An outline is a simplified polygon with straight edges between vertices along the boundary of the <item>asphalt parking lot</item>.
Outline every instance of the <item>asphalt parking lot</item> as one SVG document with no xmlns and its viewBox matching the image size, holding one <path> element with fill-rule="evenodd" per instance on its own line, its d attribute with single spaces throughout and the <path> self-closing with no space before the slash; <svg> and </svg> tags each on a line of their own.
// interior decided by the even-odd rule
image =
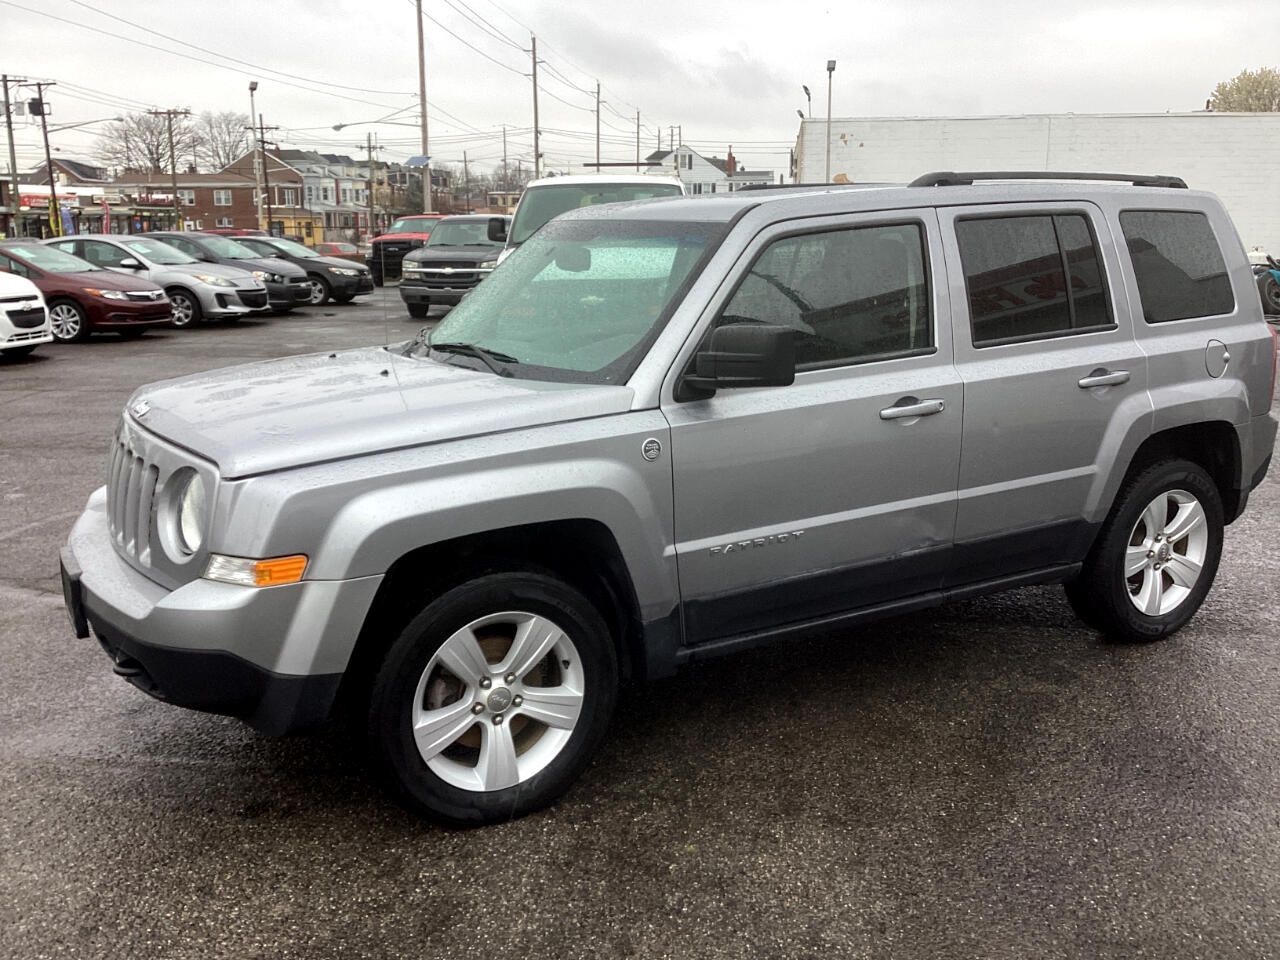
<svg viewBox="0 0 1280 960">
<path fill-rule="evenodd" d="M 1280 714 L 1278 486 L 1269 478 L 1228 536 L 1218 584 L 1192 626 L 1162 645 L 1107 646 L 1075 620 L 1057 588 L 1033 588 L 707 664 L 625 695 L 601 757 L 553 810 L 483 831 L 445 832 L 418 821 L 387 800 L 364 774 L 359 748 L 338 729 L 307 738 L 266 739 L 235 721 L 159 705 L 113 675 L 97 644 L 72 638 L 57 581 L 57 550 L 90 492 L 102 482 L 107 440 L 124 401 L 139 383 L 236 362 L 406 338 L 418 330 L 390 288 L 356 305 L 309 309 L 288 317 L 40 349 L 30 360 L 0 366 L 0 658 L 0 956 L 17 958 L 652 957 L 1260 958 L 1280 955 Z"/>
</svg>

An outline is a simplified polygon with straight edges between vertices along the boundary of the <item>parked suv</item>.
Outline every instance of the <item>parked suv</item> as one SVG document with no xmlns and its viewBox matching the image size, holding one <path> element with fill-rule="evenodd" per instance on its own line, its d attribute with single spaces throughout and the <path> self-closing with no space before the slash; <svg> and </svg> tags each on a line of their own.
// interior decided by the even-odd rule
<svg viewBox="0 0 1280 960">
<path fill-rule="evenodd" d="M 95 632 L 121 675 L 166 702 L 236 715 L 275 734 L 325 720 L 340 699 L 360 718 L 373 755 L 406 805 L 443 821 L 465 825 L 514 817 L 551 802 L 580 774 L 604 736 L 620 681 L 671 674 L 681 663 L 1024 584 L 1062 582 L 1080 618 L 1116 641 L 1150 641 L 1173 634 L 1197 612 L 1217 571 L 1225 533 L 1267 471 L 1274 441 L 1275 340 L 1264 321 L 1242 245 L 1219 200 L 1170 178 L 999 183 L 1022 174 L 929 175 L 904 188 L 798 188 L 574 210 L 544 226 L 433 330 L 406 343 L 286 359 L 181 378 L 138 390 L 111 439 L 106 486 L 92 495 L 61 556 L 67 605 L 78 636 Z"/>
<path fill-rule="evenodd" d="M 337 257 L 322 255 L 300 243 L 285 238 L 244 236 L 236 239 L 263 257 L 288 262 L 304 271 L 308 284 L 308 303 L 314 306 L 324 305 L 331 300 L 338 303 L 348 303 L 357 296 L 373 292 L 373 285 L 368 268 Z"/>
<path fill-rule="evenodd" d="M 149 281 L 163 287 L 171 302 L 170 324 L 183 329 L 205 318 L 234 320 L 262 310 L 267 305 L 267 292 L 264 283 L 242 267 L 203 262 L 149 236 L 117 235 L 88 235 L 47 240 L 48 245 L 86 260 L 96 266 Z"/>
<path fill-rule="evenodd" d="M 503 221 L 505 231 L 511 218 L 471 215 L 445 217 L 435 227 L 426 245 L 410 253 L 404 258 L 400 294 L 411 316 L 425 319 L 432 304 L 454 306 L 496 267 L 503 242 L 489 239 L 493 220 Z"/>
<path fill-rule="evenodd" d="M 293 264 L 274 258 L 265 257 L 254 249 L 227 236 L 198 232 L 157 232 L 153 237 L 202 262 L 221 264 L 247 270 L 267 288 L 267 308 L 273 313 L 282 314 L 310 301 L 311 291 L 306 272 Z"/>
<path fill-rule="evenodd" d="M 156 285 L 137 278 L 121 276 L 33 240 L 0 241 L 0 270 L 26 278 L 39 288 L 47 304 L 54 338 L 60 342 L 85 341 L 95 332 L 115 332 L 125 337 L 140 337 L 148 329 L 168 322 L 171 305 L 164 291 Z"/>
</svg>

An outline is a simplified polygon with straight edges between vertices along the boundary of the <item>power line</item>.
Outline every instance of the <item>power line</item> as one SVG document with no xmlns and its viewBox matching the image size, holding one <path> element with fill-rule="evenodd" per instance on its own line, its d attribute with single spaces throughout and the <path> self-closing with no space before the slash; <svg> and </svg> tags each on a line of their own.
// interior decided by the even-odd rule
<svg viewBox="0 0 1280 960">
<path fill-rule="evenodd" d="M 457 5 L 451 0 L 444 0 L 445 4 L 471 23 L 493 38 L 523 52 L 522 45 L 502 32 L 465 4 Z"/>
</svg>

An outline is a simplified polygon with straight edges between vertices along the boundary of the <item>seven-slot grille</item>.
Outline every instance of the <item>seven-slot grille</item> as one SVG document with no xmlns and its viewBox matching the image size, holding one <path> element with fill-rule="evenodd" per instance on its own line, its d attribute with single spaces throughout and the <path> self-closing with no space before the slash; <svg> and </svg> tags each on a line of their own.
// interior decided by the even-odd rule
<svg viewBox="0 0 1280 960">
<path fill-rule="evenodd" d="M 126 291 L 127 298 L 132 301 L 151 302 L 156 302 L 164 299 L 167 296 L 163 290 L 157 290 L 153 291 Z"/>
<path fill-rule="evenodd" d="M 123 440 L 117 437 L 109 455 L 107 495 L 109 530 L 116 544 L 129 556 L 144 564 L 149 564 L 155 493 L 159 477 L 158 467 L 137 456 Z"/>
<path fill-rule="evenodd" d="M 8 310 L 7 314 L 10 322 L 15 328 L 28 329 L 42 326 L 45 321 L 45 310 L 38 306 L 32 309 L 14 310 Z"/>
</svg>

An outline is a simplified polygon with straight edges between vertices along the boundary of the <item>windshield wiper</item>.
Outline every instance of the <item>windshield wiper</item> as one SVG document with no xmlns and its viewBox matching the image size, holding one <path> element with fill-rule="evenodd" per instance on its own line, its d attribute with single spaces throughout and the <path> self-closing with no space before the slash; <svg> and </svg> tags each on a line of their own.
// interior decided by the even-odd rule
<svg viewBox="0 0 1280 960">
<path fill-rule="evenodd" d="M 508 377 L 512 375 L 509 371 L 502 368 L 499 364 L 511 364 L 520 362 L 517 358 L 500 352 L 489 350 L 474 344 L 458 342 L 435 343 L 428 340 L 427 345 L 429 349 L 466 356 L 470 356 L 480 360 L 495 374 Z"/>
</svg>

